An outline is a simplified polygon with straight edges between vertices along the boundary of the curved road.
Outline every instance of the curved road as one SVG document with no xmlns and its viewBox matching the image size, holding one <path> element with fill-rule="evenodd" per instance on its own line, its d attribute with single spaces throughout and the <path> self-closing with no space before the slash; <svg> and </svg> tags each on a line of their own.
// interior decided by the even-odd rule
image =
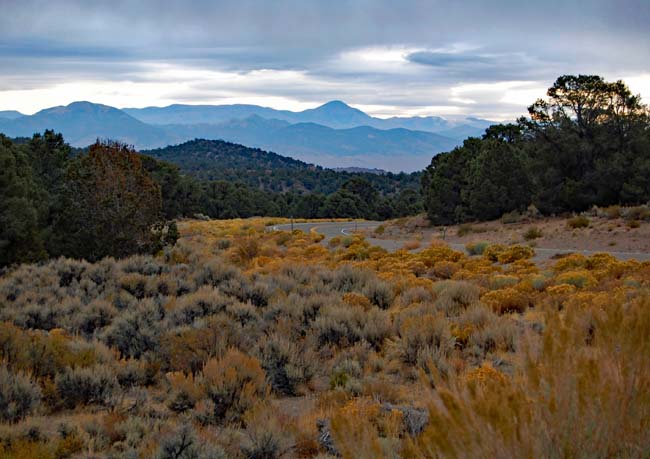
<svg viewBox="0 0 650 459">
<path fill-rule="evenodd" d="M 313 230 L 326 236 L 322 242 L 326 243 L 335 236 L 348 235 L 359 229 L 371 229 L 379 226 L 384 222 L 374 221 L 365 221 L 335 222 L 332 221 L 328 222 L 293 223 L 293 228 L 308 232 Z M 554 248 L 543 248 L 535 247 L 536 256 L 534 258 L 535 261 L 542 261 L 547 260 L 558 254 L 580 253 L 584 255 L 588 256 L 598 253 L 608 253 L 622 260 L 633 259 L 640 261 L 650 261 L 650 253 L 633 252 L 598 251 L 578 250 L 574 250 Z M 401 248 L 405 241 L 401 241 L 389 239 L 378 239 L 365 237 L 371 245 L 379 246 L 389 251 L 395 251 Z M 280 230 L 285 231 L 291 231 L 292 224 L 283 224 L 281 225 L 274 225 L 270 229 L 276 231 Z M 465 247 L 463 244 L 451 243 L 447 244 L 455 250 L 465 251 Z"/>
</svg>

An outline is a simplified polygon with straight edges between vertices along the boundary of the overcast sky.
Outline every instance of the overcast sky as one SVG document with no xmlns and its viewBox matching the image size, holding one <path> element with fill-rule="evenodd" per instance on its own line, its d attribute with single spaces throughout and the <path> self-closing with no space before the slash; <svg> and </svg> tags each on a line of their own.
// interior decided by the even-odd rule
<svg viewBox="0 0 650 459">
<path fill-rule="evenodd" d="M 356 0 L 272 0 L 200 1 L 0 0 L 0 109 L 16 109 L 26 113 L 83 99 L 119 107 L 161 106 L 174 103 L 201 104 L 250 103 L 292 110 L 311 108 L 336 98 L 377 116 L 470 114 L 503 121 L 525 113 L 526 106 L 542 95 L 558 75 L 569 73 L 596 73 L 611 79 L 624 79 L 634 92 L 650 102 L 650 0 L 489 0 Z"/>
</svg>

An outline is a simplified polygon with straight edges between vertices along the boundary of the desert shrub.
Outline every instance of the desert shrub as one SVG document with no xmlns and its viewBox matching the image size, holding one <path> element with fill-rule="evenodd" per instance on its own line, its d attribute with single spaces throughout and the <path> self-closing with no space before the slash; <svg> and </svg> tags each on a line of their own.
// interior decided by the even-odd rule
<svg viewBox="0 0 650 459">
<path fill-rule="evenodd" d="M 328 246 L 332 248 L 340 246 L 341 244 L 342 237 L 340 236 L 334 236 L 336 237 L 332 237 L 328 242 Z"/>
<path fill-rule="evenodd" d="M 168 270 L 167 266 L 154 257 L 149 255 L 135 255 L 122 259 L 117 262 L 117 266 L 125 273 L 138 273 L 145 276 L 159 275 Z"/>
<path fill-rule="evenodd" d="M 499 262 L 505 264 L 512 263 L 519 260 L 523 260 L 531 258 L 535 256 L 535 251 L 530 247 L 518 245 L 513 245 L 500 252 L 497 258 Z"/>
<path fill-rule="evenodd" d="M 508 248 L 504 245 L 500 244 L 489 244 L 483 251 L 483 256 L 492 262 L 497 262 L 500 255 Z"/>
<path fill-rule="evenodd" d="M 450 350 L 439 347 L 427 346 L 418 350 L 415 365 L 420 369 L 424 371 L 427 375 L 431 374 L 433 368 L 440 375 L 445 377 L 449 375 L 451 370 L 451 366 L 447 360 Z M 452 335 L 451 339 L 455 344 L 455 336 Z M 435 385 L 432 379 L 430 384 Z"/>
<path fill-rule="evenodd" d="M 481 355 L 484 356 L 488 353 L 499 352 L 514 352 L 517 348 L 516 344 L 518 341 L 521 330 L 517 327 L 516 323 L 507 316 L 497 317 L 490 315 L 489 310 L 485 309 L 483 314 L 476 310 L 472 319 L 476 325 L 468 337 L 467 342 L 468 349 L 472 349 L 477 348 L 481 350 Z"/>
<path fill-rule="evenodd" d="M 445 354 L 453 349 L 454 345 L 454 340 L 451 334 L 448 321 L 442 316 L 425 315 L 423 316 L 407 317 L 399 327 L 399 348 L 401 360 L 409 364 L 415 364 L 424 357 L 425 353 L 430 354 L 432 349 L 436 349 Z"/>
<path fill-rule="evenodd" d="M 455 250 L 445 244 L 438 243 L 434 241 L 431 246 L 423 250 L 418 254 L 416 255 L 418 259 L 425 263 L 426 267 L 432 267 L 437 262 L 444 261 L 457 262 L 463 258 L 463 253 Z"/>
<path fill-rule="evenodd" d="M 316 356 L 303 347 L 304 343 L 300 346 L 293 343 L 285 339 L 278 335 L 274 335 L 266 340 L 261 350 L 261 364 L 266 374 L 269 384 L 274 391 L 283 395 L 297 395 L 299 386 L 308 383 L 314 374 L 316 367 Z"/>
<path fill-rule="evenodd" d="M 273 293 L 273 289 L 266 282 L 256 281 L 252 283 L 244 283 L 241 288 L 235 293 L 238 299 L 243 302 L 249 302 L 257 307 L 264 307 L 268 306 L 269 301 Z"/>
<path fill-rule="evenodd" d="M 354 395 L 358 395 L 361 393 L 362 387 L 361 383 L 359 379 L 363 374 L 361 366 L 356 360 L 348 359 L 344 359 L 335 366 L 334 367 L 330 376 L 330 389 L 339 389 Z"/>
<path fill-rule="evenodd" d="M 77 427 L 69 425 L 66 423 L 61 423 L 58 428 L 58 432 L 61 438 L 56 445 L 54 452 L 54 459 L 65 459 L 71 457 L 84 450 L 85 443 Z"/>
<path fill-rule="evenodd" d="M 120 289 L 113 297 L 112 302 L 115 307 L 118 311 L 121 311 L 133 309 L 137 306 L 138 300 L 132 295 L 126 291 Z"/>
<path fill-rule="evenodd" d="M 523 234 L 523 236 L 524 240 L 528 241 L 536 239 L 543 237 L 543 231 L 536 227 L 529 227 Z"/>
<path fill-rule="evenodd" d="M 68 287 L 74 283 L 79 283 L 83 274 L 90 264 L 84 261 L 61 258 L 59 258 L 55 263 L 57 274 L 59 278 L 59 287 Z"/>
<path fill-rule="evenodd" d="M 259 400 L 264 398 L 267 393 L 266 376 L 258 360 L 235 349 L 231 349 L 220 359 L 211 359 L 204 365 L 201 376 L 204 391 L 209 400 L 213 403 L 213 411 L 211 415 L 214 422 L 240 422 L 244 413 L 255 405 Z"/>
<path fill-rule="evenodd" d="M 548 277 L 544 275 L 535 275 L 530 279 L 530 283 L 533 288 L 534 289 L 538 291 L 542 291 L 548 286 L 550 281 Z"/>
<path fill-rule="evenodd" d="M 275 410 L 268 406 L 261 406 L 246 415 L 246 426 L 245 435 L 240 447 L 240 452 L 244 459 L 279 459 L 288 455 L 294 443 L 292 435 L 287 431 L 286 424 L 286 420 L 281 418 Z"/>
<path fill-rule="evenodd" d="M 399 298 L 400 303 L 404 306 L 416 303 L 422 303 L 431 301 L 433 297 L 432 293 L 428 290 L 422 287 L 412 287 L 402 292 Z"/>
<path fill-rule="evenodd" d="M 650 206 L 646 205 L 642 205 L 640 206 L 624 208 L 622 212 L 622 216 L 629 221 L 650 220 Z"/>
<path fill-rule="evenodd" d="M 341 238 L 340 245 L 344 247 L 345 248 L 349 248 L 355 241 L 355 240 L 354 236 L 346 235 Z"/>
<path fill-rule="evenodd" d="M 519 282 L 519 278 L 515 276 L 509 275 L 505 275 L 497 274 L 490 278 L 489 285 L 492 290 L 500 289 L 506 287 L 510 287 L 515 285 Z"/>
<path fill-rule="evenodd" d="M 114 320 L 110 326 L 105 329 L 102 338 L 106 345 L 117 348 L 121 355 L 131 357 L 138 358 L 143 354 L 158 347 L 160 330 L 160 322 L 163 317 L 163 313 L 159 305 L 150 300 L 140 305 L 136 310 L 126 312 Z"/>
<path fill-rule="evenodd" d="M 0 456 L 4 459 L 24 459 L 28 458 L 49 459 L 54 459 L 53 446 L 49 443 L 38 440 L 34 440 L 27 438 L 17 438 L 10 441 L 0 442 Z"/>
<path fill-rule="evenodd" d="M 0 420 L 12 423 L 16 422 L 32 412 L 38 407 L 41 397 L 41 389 L 27 377 L 23 375 L 10 372 L 6 365 L 2 364 L 0 367 Z"/>
<path fill-rule="evenodd" d="M 391 286 L 389 283 L 376 279 L 375 279 L 367 282 L 363 290 L 363 293 L 370 302 L 381 309 L 388 309 L 392 304 L 395 295 Z"/>
<path fill-rule="evenodd" d="M 313 325 L 319 345 L 322 346 L 327 344 L 340 345 L 348 345 L 356 343 L 362 338 L 363 332 L 362 328 L 359 323 L 359 319 L 364 320 L 363 312 L 359 317 L 359 312 L 349 307 L 344 307 L 332 305 L 321 308 L 321 314 L 313 323 Z"/>
<path fill-rule="evenodd" d="M 487 247 L 490 245 L 488 241 L 480 241 L 476 242 L 472 242 L 465 245 L 465 249 L 470 256 L 478 255 L 482 255 Z"/>
<path fill-rule="evenodd" d="M 243 327 L 249 326 L 250 327 L 259 322 L 260 318 L 257 309 L 253 304 L 249 303 L 235 302 L 227 307 L 227 314 L 231 317 Z"/>
<path fill-rule="evenodd" d="M 515 312 L 522 313 L 528 308 L 531 303 L 530 299 L 527 294 L 510 287 L 497 290 L 493 290 L 486 293 L 481 297 L 481 301 L 492 308 L 494 312 L 501 314 L 509 312 Z"/>
<path fill-rule="evenodd" d="M 120 361 L 115 370 L 117 380 L 120 386 L 124 388 L 128 388 L 138 386 L 152 385 L 155 374 L 154 368 L 143 360 L 129 359 L 127 360 Z"/>
<path fill-rule="evenodd" d="M 473 284 L 465 281 L 458 281 L 448 280 L 435 283 L 433 287 L 433 291 L 436 297 L 435 306 L 449 316 L 456 315 L 470 305 L 478 301 L 480 294 L 480 288 Z"/>
<path fill-rule="evenodd" d="M 606 218 L 610 219 L 614 219 L 622 217 L 621 216 L 621 207 L 617 205 L 612 205 L 602 209 L 602 212 Z"/>
<path fill-rule="evenodd" d="M 641 223 L 637 220 L 628 220 L 627 222 L 627 226 L 632 229 L 635 229 L 640 227 L 641 225 Z"/>
<path fill-rule="evenodd" d="M 223 284 L 234 279 L 238 279 L 241 275 L 239 270 L 236 267 L 229 264 L 220 259 L 212 259 L 204 264 L 194 275 L 194 280 L 198 286 L 205 285 L 211 285 L 215 287 L 219 287 Z"/>
<path fill-rule="evenodd" d="M 156 459 L 226 459 L 226 454 L 222 449 L 199 441 L 193 427 L 188 423 L 183 423 L 164 435 L 162 438 L 155 456 Z"/>
<path fill-rule="evenodd" d="M 434 263 L 433 269 L 433 273 L 437 278 L 446 279 L 450 279 L 460 268 L 459 264 L 455 262 L 443 260 Z"/>
<path fill-rule="evenodd" d="M 523 454 L 530 457 L 543 457 L 554 451 L 561 457 L 589 458 L 602 456 L 623 457 L 641 457 L 638 452 L 648 450 L 650 443 L 644 431 L 638 427 L 648 421 L 650 414 L 647 409 L 649 398 L 648 392 L 637 389 L 647 386 L 650 376 L 647 365 L 641 364 L 649 348 L 648 303 L 648 298 L 623 306 L 613 301 L 607 309 L 601 311 L 593 329 L 593 339 L 587 344 L 582 328 L 576 322 L 582 321 L 581 314 L 568 315 L 552 314 L 552 326 L 545 327 L 542 353 L 524 348 L 522 358 L 529 362 L 513 377 L 484 373 L 485 377 L 468 385 L 450 383 L 431 392 L 430 424 L 419 438 L 417 446 L 411 452 L 416 456 L 433 450 L 444 452 L 446 457 L 468 458 L 483 457 L 504 457 Z M 598 426 L 599 435 L 594 436 L 594 426 Z M 455 419 L 453 413 L 465 413 Z M 473 420 L 470 427 L 467 422 L 468 416 Z"/>
<path fill-rule="evenodd" d="M 590 219 L 584 216 L 576 216 L 571 218 L 567 221 L 567 226 L 572 229 L 578 229 L 585 228 L 589 227 L 590 223 Z"/>
<path fill-rule="evenodd" d="M 587 270 L 581 269 L 583 270 L 576 270 L 566 271 L 558 275 L 555 280 L 559 284 L 565 284 L 572 285 L 578 288 L 582 288 L 589 287 L 596 285 L 597 281 L 593 274 Z"/>
<path fill-rule="evenodd" d="M 120 288 L 126 291 L 138 299 L 143 299 L 146 293 L 146 288 L 148 281 L 148 277 L 144 275 L 134 272 L 122 276 L 119 281 Z"/>
<path fill-rule="evenodd" d="M 227 297 L 214 287 L 204 285 L 194 292 L 183 296 L 176 300 L 170 313 L 168 318 L 171 324 L 176 325 L 192 324 L 195 320 L 221 312 L 225 311 L 227 306 L 233 304 L 233 300 Z"/>
<path fill-rule="evenodd" d="M 233 244 L 235 256 L 237 261 L 244 264 L 249 262 L 260 254 L 261 250 L 260 242 L 256 237 L 252 236 L 247 236 L 245 237 L 240 237 L 235 239 Z"/>
<path fill-rule="evenodd" d="M 232 243 L 233 242 L 229 239 L 224 238 L 219 240 L 216 245 L 219 250 L 225 250 L 231 247 Z"/>
<path fill-rule="evenodd" d="M 333 288 L 340 292 L 349 292 L 356 291 L 360 293 L 370 278 L 372 277 L 369 272 L 352 267 L 351 265 L 346 264 L 336 270 L 331 281 Z"/>
<path fill-rule="evenodd" d="M 101 299 L 96 299 L 82 309 L 74 316 L 73 321 L 72 331 L 78 332 L 87 337 L 93 336 L 95 332 L 100 330 L 109 325 L 117 314 L 117 310 L 109 301 Z"/>
<path fill-rule="evenodd" d="M 193 408 L 201 396 L 201 389 L 192 374 L 186 374 L 182 372 L 171 372 L 166 374 L 166 378 L 171 388 L 171 393 L 168 400 L 168 407 L 173 411 L 179 413 L 187 411 Z"/>
<path fill-rule="evenodd" d="M 60 313 L 55 308 L 50 305 L 29 304 L 14 315 L 13 320 L 14 323 L 22 328 L 27 329 L 50 330 L 56 328 Z"/>
<path fill-rule="evenodd" d="M 101 365 L 88 368 L 67 368 L 61 373 L 56 375 L 55 382 L 57 394 L 62 404 L 66 408 L 74 408 L 75 406 L 93 404 L 107 405 L 109 402 L 118 385 L 115 377 L 109 368 Z"/>
</svg>

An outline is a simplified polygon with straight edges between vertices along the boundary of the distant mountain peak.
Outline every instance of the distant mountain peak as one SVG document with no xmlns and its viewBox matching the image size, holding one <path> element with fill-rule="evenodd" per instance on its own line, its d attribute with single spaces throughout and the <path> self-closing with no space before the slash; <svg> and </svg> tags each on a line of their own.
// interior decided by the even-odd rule
<svg viewBox="0 0 650 459">
<path fill-rule="evenodd" d="M 327 102 L 319 107 L 317 108 L 353 108 L 344 102 L 340 100 L 332 100 L 328 102 Z"/>
<path fill-rule="evenodd" d="M 312 110 L 314 111 L 336 113 L 347 112 L 360 113 L 366 115 L 365 113 L 357 109 L 352 107 L 344 102 L 340 100 L 332 100 Z"/>
</svg>

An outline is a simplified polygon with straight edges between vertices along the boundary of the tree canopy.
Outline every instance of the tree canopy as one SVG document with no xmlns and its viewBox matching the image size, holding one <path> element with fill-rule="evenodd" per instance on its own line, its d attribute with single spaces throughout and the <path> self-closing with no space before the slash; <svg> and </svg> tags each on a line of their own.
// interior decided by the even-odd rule
<svg viewBox="0 0 650 459">
<path fill-rule="evenodd" d="M 546 99 L 539 99 L 529 107 L 529 116 L 520 118 L 517 123 L 489 127 L 481 139 L 473 138 L 466 140 L 462 146 L 433 158 L 422 179 L 422 191 L 428 216 L 433 223 L 446 224 L 478 219 L 483 220 L 496 218 L 507 212 L 523 209 L 532 204 L 546 214 L 581 211 L 595 205 L 638 204 L 650 201 L 650 126 L 647 106 L 643 105 L 639 96 L 633 95 L 623 81 L 607 82 L 601 77 L 592 75 L 566 75 L 558 78 L 548 91 Z"/>
</svg>

